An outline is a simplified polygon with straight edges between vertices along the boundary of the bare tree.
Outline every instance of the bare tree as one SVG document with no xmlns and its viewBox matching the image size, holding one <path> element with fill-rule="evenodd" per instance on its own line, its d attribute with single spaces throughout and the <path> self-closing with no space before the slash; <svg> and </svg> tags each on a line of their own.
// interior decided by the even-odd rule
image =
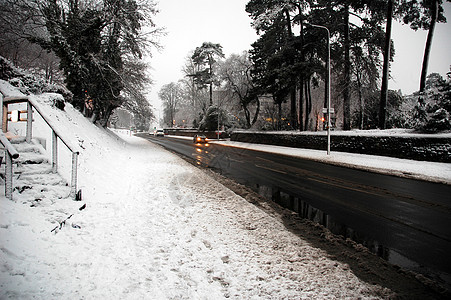
<svg viewBox="0 0 451 300">
<path fill-rule="evenodd" d="M 171 82 L 171 83 L 163 85 L 158 94 L 159 97 L 163 104 L 164 108 L 164 122 L 171 127 L 173 127 L 175 119 L 179 104 L 182 99 L 182 95 L 183 95 L 181 86 L 179 83 Z"/>
<path fill-rule="evenodd" d="M 254 87 L 251 76 L 251 72 L 253 65 L 249 58 L 249 54 L 244 51 L 241 55 L 233 54 L 221 64 L 219 75 L 224 84 L 223 88 L 231 93 L 233 98 L 237 98 L 239 104 L 245 116 L 246 126 L 248 129 L 257 121 L 260 109 L 260 100 L 254 92 Z M 253 117 L 251 116 L 250 105 L 256 104 L 256 110 Z"/>
</svg>

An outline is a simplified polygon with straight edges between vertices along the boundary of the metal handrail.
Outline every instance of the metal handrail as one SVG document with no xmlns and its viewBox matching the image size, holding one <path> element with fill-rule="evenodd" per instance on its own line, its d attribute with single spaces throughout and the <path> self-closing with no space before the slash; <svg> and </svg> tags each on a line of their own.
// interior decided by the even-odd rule
<svg viewBox="0 0 451 300">
<path fill-rule="evenodd" d="M 0 139 L 1 143 L 11 156 L 13 159 L 17 159 L 19 157 L 19 153 L 17 151 L 11 143 L 6 137 L 3 132 L 2 130 L 0 133 Z"/>
<path fill-rule="evenodd" d="M 26 141 L 30 143 L 32 136 L 32 113 L 34 108 L 50 128 L 52 131 L 52 171 L 56 173 L 57 171 L 58 159 L 57 142 L 59 138 L 72 154 L 72 163 L 71 186 L 70 196 L 75 199 L 77 192 L 77 176 L 78 156 L 80 153 L 79 147 L 72 145 L 66 140 L 65 140 L 60 132 L 52 123 L 50 119 L 46 117 L 40 108 L 38 103 L 32 99 L 24 96 L 20 97 L 7 97 L 0 91 L 4 97 L 3 100 L 3 117 L 2 124 L 3 130 L 7 130 L 7 108 L 8 104 L 21 103 L 27 103 L 27 128 Z"/>
<path fill-rule="evenodd" d="M 6 157 L 5 166 L 5 194 L 6 198 L 12 200 L 13 185 L 12 182 L 13 175 L 12 166 L 12 159 L 17 159 L 19 156 L 19 154 L 6 137 L 3 132 L 2 130 L 0 133 L 0 141 L 3 146 L 5 149 L 5 159 Z"/>
<path fill-rule="evenodd" d="M 67 141 L 65 140 L 59 130 L 56 129 L 56 126 L 53 126 L 51 121 L 46 117 L 45 116 L 37 103 L 32 99 L 28 98 L 28 100 L 31 104 L 32 106 L 39 114 L 56 135 L 66 146 L 72 153 L 77 153 L 79 155 L 80 151 L 77 146 L 72 145 Z M 6 97 L 7 101 L 10 97 Z"/>
</svg>

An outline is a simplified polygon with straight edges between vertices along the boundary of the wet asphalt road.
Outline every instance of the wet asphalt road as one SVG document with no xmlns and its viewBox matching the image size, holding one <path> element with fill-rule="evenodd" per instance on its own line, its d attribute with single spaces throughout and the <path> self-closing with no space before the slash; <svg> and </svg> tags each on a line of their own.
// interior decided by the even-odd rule
<svg viewBox="0 0 451 300">
<path fill-rule="evenodd" d="M 287 156 L 210 144 L 195 144 L 188 140 L 166 137 L 155 137 L 140 133 L 138 136 L 148 139 L 174 152 L 189 158 L 196 164 L 215 169 L 223 175 L 252 188 L 261 194 L 301 213 L 301 207 L 310 207 L 320 211 L 320 222 L 334 232 L 344 235 L 364 244 L 374 252 L 391 262 L 429 276 L 438 277 L 451 284 L 451 186 L 345 168 Z M 303 215 L 311 214 L 312 209 L 302 211 Z"/>
</svg>

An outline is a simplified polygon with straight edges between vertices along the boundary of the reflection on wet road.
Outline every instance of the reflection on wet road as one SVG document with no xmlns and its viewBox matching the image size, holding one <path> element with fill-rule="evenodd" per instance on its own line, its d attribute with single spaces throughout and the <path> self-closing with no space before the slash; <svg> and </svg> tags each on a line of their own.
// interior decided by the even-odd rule
<svg viewBox="0 0 451 300">
<path fill-rule="evenodd" d="M 170 150 L 190 158 L 198 165 L 215 169 L 222 174 L 252 188 L 260 194 L 296 212 L 301 216 L 322 224 L 333 232 L 350 238 L 366 246 L 373 252 L 394 263 L 440 280 L 451 282 L 451 208 L 451 186 L 420 181 L 378 174 L 320 163 L 292 157 L 217 145 L 213 143 L 205 144 L 194 144 L 189 140 L 170 138 L 155 138 L 142 135 Z"/>
</svg>

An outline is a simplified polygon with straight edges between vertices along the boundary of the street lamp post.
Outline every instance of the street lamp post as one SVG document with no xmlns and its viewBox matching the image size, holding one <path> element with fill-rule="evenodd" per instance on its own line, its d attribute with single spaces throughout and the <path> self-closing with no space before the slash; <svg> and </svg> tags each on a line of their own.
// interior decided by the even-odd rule
<svg viewBox="0 0 451 300">
<path fill-rule="evenodd" d="M 326 91 L 327 113 L 327 155 L 330 155 L 330 139 L 331 117 L 331 113 L 330 92 L 330 80 L 331 75 L 330 62 L 330 32 L 328 28 L 324 26 L 307 23 L 303 24 L 322 29 L 323 29 L 327 31 L 327 47 L 326 68 L 327 69 L 326 76 Z"/>
</svg>

